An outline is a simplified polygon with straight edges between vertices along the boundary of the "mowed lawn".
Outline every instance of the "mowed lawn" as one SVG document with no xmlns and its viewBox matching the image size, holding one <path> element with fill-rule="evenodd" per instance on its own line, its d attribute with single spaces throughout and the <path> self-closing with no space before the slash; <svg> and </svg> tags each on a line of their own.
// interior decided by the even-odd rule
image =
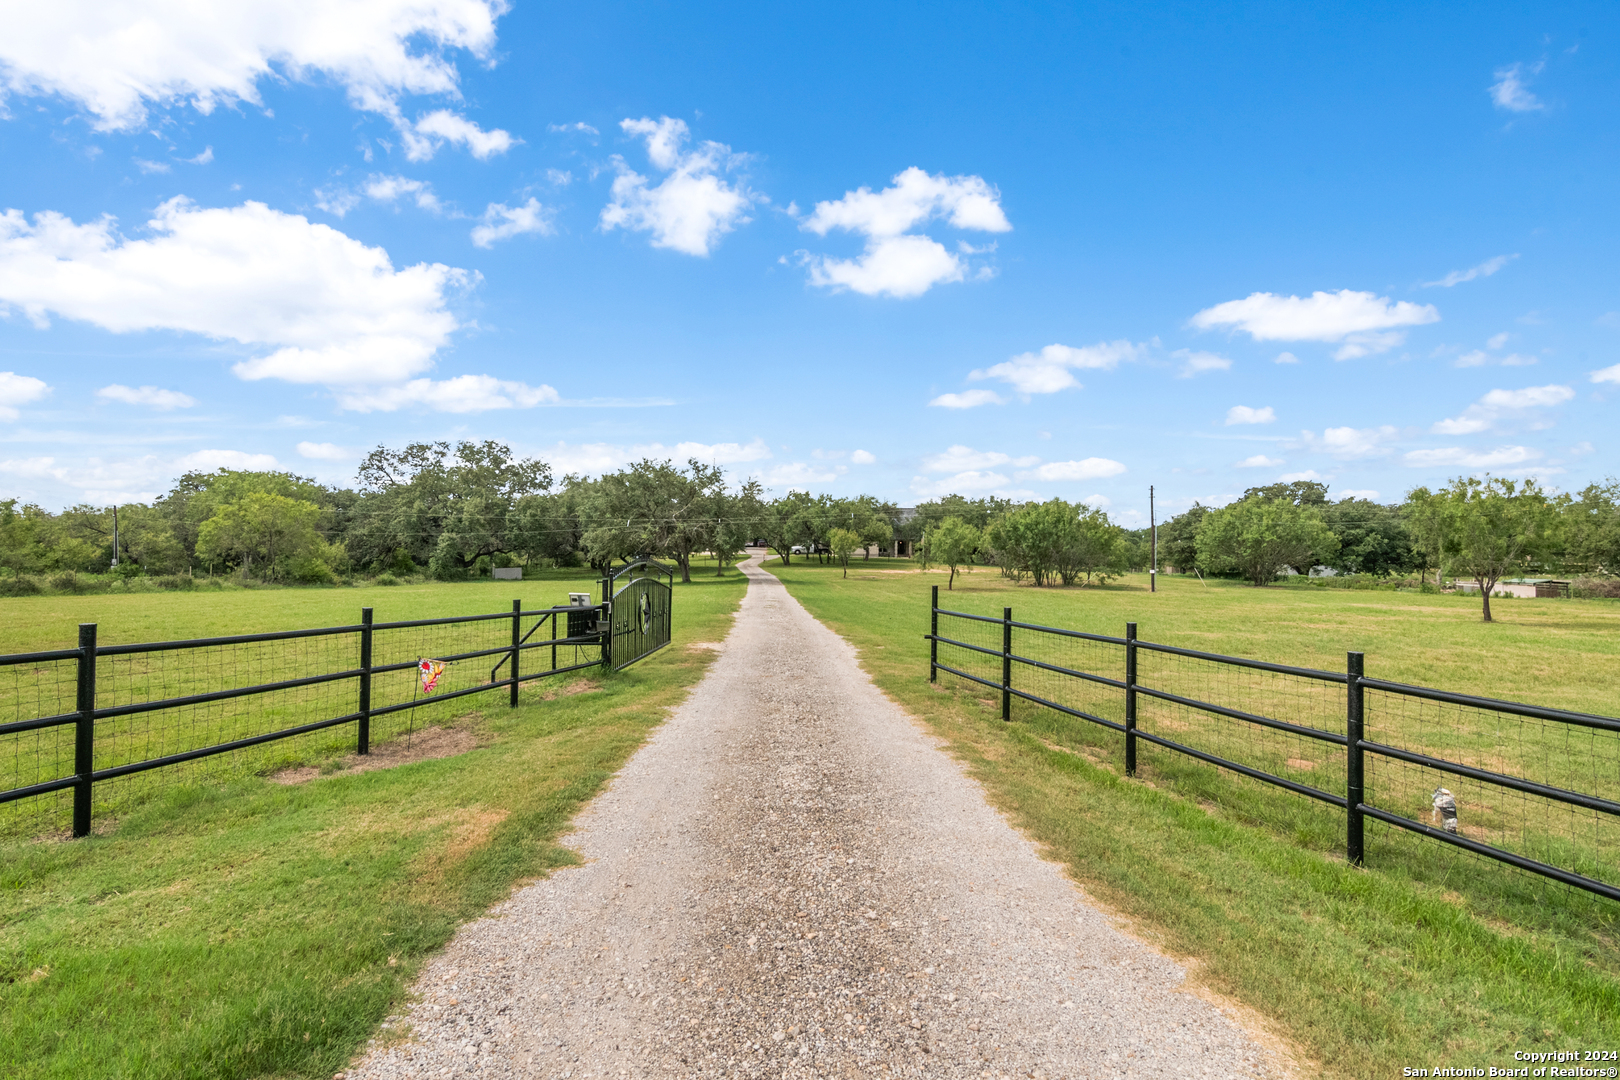
<svg viewBox="0 0 1620 1080">
<path fill-rule="evenodd" d="M 1306 1059 L 1303 1074 L 1351 1078 L 1399 1074 L 1403 1066 L 1506 1067 L 1516 1050 L 1612 1047 L 1620 1027 L 1620 906 L 1429 842 L 1408 842 L 1370 824 L 1368 870 L 1349 867 L 1343 857 L 1343 813 L 1144 745 L 1138 779 L 1123 776 L 1119 735 L 1051 711 L 1022 705 L 1004 725 L 995 692 L 943 674 L 937 686 L 928 684 L 928 588 L 941 585 L 941 606 L 999 618 L 1005 606 L 1021 621 L 1112 635 L 1134 620 L 1143 640 L 1326 670 L 1343 670 L 1346 650 L 1364 651 L 1370 676 L 1613 716 L 1620 684 L 1620 602 L 1499 600 L 1494 624 L 1481 624 L 1478 600 L 1417 594 L 1238 585 L 1169 577 L 1151 594 L 1142 574 L 1106 588 L 1034 589 L 980 567 L 946 591 L 947 574 L 887 560 L 853 561 L 849 572 L 797 559 L 766 564 L 807 608 L 854 644 L 875 681 L 944 739 L 1001 808 L 1094 896 L 1167 953 L 1193 960 L 1193 981 L 1253 1008 Z M 1620 774 L 1598 794 L 1620 798 Z"/>
<path fill-rule="evenodd" d="M 344 1066 L 403 998 L 423 959 L 518 883 L 576 860 L 555 842 L 569 821 L 702 675 L 714 652 L 687 646 L 724 637 L 744 585 L 735 570 L 716 580 L 711 567 L 689 586 L 676 585 L 673 646 L 618 674 L 588 671 L 526 686 L 519 708 L 507 709 L 504 692 L 467 699 L 457 723 L 477 746 L 459 755 L 362 773 L 340 770 L 289 787 L 255 775 L 215 784 L 178 784 L 85 840 L 0 841 L 0 1075 L 30 1077 L 329 1077 Z M 508 609 L 514 596 L 536 605 L 563 601 L 576 580 L 358 589 L 247 591 L 5 600 L 7 648 L 60 644 L 81 619 L 101 622 L 104 640 L 148 640 L 351 622 L 366 602 L 385 620 Z"/>
</svg>

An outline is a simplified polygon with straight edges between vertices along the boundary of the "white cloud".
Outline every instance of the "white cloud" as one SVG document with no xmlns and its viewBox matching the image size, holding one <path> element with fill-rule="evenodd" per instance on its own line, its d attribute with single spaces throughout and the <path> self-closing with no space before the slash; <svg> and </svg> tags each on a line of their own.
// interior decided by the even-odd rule
<svg viewBox="0 0 1620 1080">
<path fill-rule="evenodd" d="M 992 494 L 1009 498 L 1035 498 L 1034 492 L 1013 487 L 1010 478 L 1000 473 L 984 470 L 968 470 L 951 476 L 938 479 L 914 476 L 911 487 L 914 493 L 924 498 L 939 497 L 951 494 Z"/>
<path fill-rule="evenodd" d="M 801 227 L 822 237 L 835 228 L 866 236 L 865 250 L 858 258 L 847 260 L 805 255 L 813 286 L 903 298 L 921 295 L 937 284 L 964 280 L 969 263 L 931 238 L 910 232 L 938 218 L 957 229 L 990 232 L 1006 232 L 1012 229 L 1000 205 L 1000 194 L 980 176 L 935 176 L 913 166 L 894 176 L 891 186 L 875 193 L 864 186 L 837 200 L 819 202 Z M 961 254 L 970 255 L 986 250 L 969 245 Z"/>
<path fill-rule="evenodd" d="M 444 142 L 465 145 L 471 154 L 479 160 L 487 160 L 494 155 L 504 153 L 519 141 L 502 129 L 482 130 L 478 124 L 448 110 L 439 109 L 424 115 L 413 125 L 398 125 L 408 160 L 420 162 L 431 159 Z"/>
<path fill-rule="evenodd" d="M 196 404 L 195 399 L 186 394 L 149 385 L 134 388 L 120 384 L 112 384 L 97 390 L 97 397 L 134 405 L 144 405 L 163 411 L 179 408 L 187 408 Z"/>
<path fill-rule="evenodd" d="M 1496 82 L 1489 87 L 1490 96 L 1497 107 L 1512 112 L 1520 113 L 1541 110 L 1545 106 L 1526 88 L 1524 77 L 1524 65 L 1517 63 L 1495 71 Z M 1544 65 L 1537 63 L 1529 68 L 1529 75 L 1538 74 Z"/>
<path fill-rule="evenodd" d="M 1178 374 L 1178 378 L 1190 378 L 1202 373 L 1212 371 L 1228 371 L 1232 365 L 1231 360 L 1209 352 L 1182 349 L 1171 354 L 1184 361 Z"/>
<path fill-rule="evenodd" d="M 340 462 L 352 460 L 358 456 L 355 451 L 330 443 L 318 443 L 307 441 L 301 441 L 296 446 L 297 452 L 304 458 L 323 461 Z"/>
<path fill-rule="evenodd" d="M 40 379 L 8 372 L 0 372 L 0 420 L 9 421 L 18 419 L 21 413 L 16 406 L 30 403 L 40 400 L 51 392 L 49 385 Z"/>
<path fill-rule="evenodd" d="M 973 370 L 968 377 L 973 380 L 996 379 L 1009 383 L 1021 394 L 1051 393 L 1081 386 L 1071 372 L 1076 369 L 1113 370 L 1121 361 L 1136 360 L 1146 354 L 1146 348 L 1122 339 L 1078 348 L 1059 344 L 1048 345 L 1039 351 L 1020 354 L 986 369 Z"/>
<path fill-rule="evenodd" d="M 1463 368 L 1482 366 L 1489 362 L 1490 358 L 1484 351 L 1474 350 L 1458 356 L 1452 366 Z"/>
<path fill-rule="evenodd" d="M 1590 381 L 1594 383 L 1602 383 L 1607 382 L 1620 383 L 1620 364 L 1616 364 L 1609 367 L 1594 371 L 1590 373 Z"/>
<path fill-rule="evenodd" d="M 1342 489 L 1337 492 L 1337 496 L 1341 499 L 1357 499 L 1375 501 L 1379 498 L 1380 491 L 1372 489 Z"/>
<path fill-rule="evenodd" d="M 1403 458 L 1404 464 L 1410 467 L 1458 467 L 1474 469 L 1495 468 L 1508 465 L 1524 464 L 1540 457 L 1539 451 L 1523 446 L 1506 446 L 1487 452 L 1472 451 L 1457 447 L 1417 450 L 1406 453 Z"/>
<path fill-rule="evenodd" d="M 533 387 L 521 382 L 496 379 L 492 376 L 467 374 L 444 380 L 416 379 L 400 385 L 369 388 L 362 391 L 342 391 L 338 398 L 344 408 L 358 412 L 391 411 L 410 406 L 418 406 L 444 412 L 466 413 L 513 408 L 528 408 L 560 400 L 557 391 L 548 385 Z"/>
<path fill-rule="evenodd" d="M 139 170 L 144 175 L 169 173 L 171 169 L 170 164 L 138 158 L 132 159 Z"/>
<path fill-rule="evenodd" d="M 853 464 L 862 465 L 873 464 L 877 461 L 876 456 L 865 450 L 858 449 L 852 452 L 850 459 Z"/>
<path fill-rule="evenodd" d="M 1276 420 L 1274 409 L 1270 406 L 1255 408 L 1241 405 L 1237 405 L 1228 410 L 1225 421 L 1226 426 L 1245 424 L 1262 424 L 1271 423 Z"/>
<path fill-rule="evenodd" d="M 1325 429 L 1319 440 L 1311 431 L 1302 432 L 1302 441 L 1312 449 L 1323 451 L 1342 459 L 1352 459 L 1384 455 L 1389 452 L 1388 443 L 1399 437 L 1399 431 L 1393 426 L 1386 425 L 1375 428 L 1359 429 L 1346 426 Z"/>
<path fill-rule="evenodd" d="M 574 132 L 588 134 L 595 137 L 600 134 L 597 128 L 583 122 L 576 122 L 571 124 L 548 124 L 548 131 L 552 133 L 567 133 Z"/>
<path fill-rule="evenodd" d="M 7 92 L 19 95 L 57 95 L 76 103 L 93 117 L 96 130 L 136 130 L 144 123 L 148 106 L 187 103 L 204 114 L 238 101 L 261 106 L 258 86 L 263 80 L 334 81 L 344 86 L 353 107 L 386 116 L 406 132 L 398 102 L 404 94 L 458 95 L 458 72 L 447 53 L 463 48 L 485 62 L 493 56 L 496 20 L 507 8 L 506 0 L 238 0 L 201 9 L 187 0 L 145 0 L 141 3 L 111 3 L 104 0 L 61 0 L 53 3 L 20 5 L 7 13 L 6 33 L 0 36 L 0 74 Z"/>
<path fill-rule="evenodd" d="M 1097 457 L 1091 457 L 1087 459 L 1045 463 L 1036 468 L 1029 474 L 1020 474 L 1020 478 L 1036 478 L 1047 481 L 1080 481 L 1115 476 L 1127 471 L 1126 466 L 1118 461 Z"/>
<path fill-rule="evenodd" d="M 192 158 L 186 159 L 187 163 L 202 165 L 210 163 L 214 160 L 214 154 L 211 145 L 204 148 L 205 150 Z"/>
<path fill-rule="evenodd" d="M 1305 470 L 1300 472 L 1286 473 L 1278 477 L 1278 482 L 1285 483 L 1290 483 L 1304 481 L 1320 481 L 1324 478 L 1314 470 Z"/>
<path fill-rule="evenodd" d="M 554 230 L 550 220 L 550 212 L 531 196 L 525 204 L 517 207 L 510 207 L 500 203 L 492 203 L 487 207 L 480 224 L 471 230 L 471 237 L 475 245 L 484 248 L 491 248 L 495 242 L 524 234 L 550 235 Z"/>
<path fill-rule="evenodd" d="M 1499 255 L 1466 270 L 1452 271 L 1439 280 L 1424 283 L 1424 287 L 1443 287 L 1447 288 L 1482 277 L 1489 277 L 1501 269 L 1509 262 L 1519 257 L 1517 253 L 1509 255 Z M 1500 348 L 1500 344 L 1491 344 L 1490 348 Z M 1505 339 L 1505 335 L 1498 335 L 1499 338 Z"/>
<path fill-rule="evenodd" d="M 1502 348 L 1510 338 L 1509 332 L 1504 331 L 1490 337 L 1485 344 L 1487 348 L 1493 350 L 1498 350 Z"/>
<path fill-rule="evenodd" d="M 568 186 L 572 183 L 574 178 L 571 172 L 564 170 L 560 170 L 553 168 L 548 168 L 546 172 L 547 178 L 550 183 L 559 188 Z"/>
<path fill-rule="evenodd" d="M 1106 509 L 1112 505 L 1112 500 L 1107 497 L 1100 494 L 1094 494 L 1081 500 L 1084 504 L 1092 506 L 1096 508 Z"/>
<path fill-rule="evenodd" d="M 1285 464 L 1285 459 L 1270 457 L 1264 454 L 1257 454 L 1235 463 L 1235 467 L 1242 468 L 1270 468 Z"/>
<path fill-rule="evenodd" d="M 1514 390 L 1493 389 L 1469 407 L 1458 417 L 1441 420 L 1430 428 L 1434 433 L 1452 435 L 1471 434 L 1491 429 L 1502 419 L 1514 417 L 1530 410 L 1551 408 L 1573 399 L 1575 394 L 1572 388 L 1560 384 Z"/>
<path fill-rule="evenodd" d="M 928 405 L 956 409 L 966 409 L 988 404 L 1004 404 L 1003 399 L 991 390 L 975 389 L 959 393 L 945 393 L 930 400 Z"/>
<path fill-rule="evenodd" d="M 613 157 L 618 174 L 612 185 L 612 201 L 601 211 L 600 222 L 604 230 L 620 227 L 652 233 L 654 246 L 706 257 L 722 235 L 751 220 L 745 215 L 757 197 L 742 184 L 728 185 L 717 173 L 739 167 L 747 155 L 734 155 L 728 146 L 709 140 L 690 152 L 681 149 L 690 134 L 685 121 L 664 117 L 656 121 L 625 119 L 620 126 L 627 134 L 645 138 L 650 163 L 669 174 L 656 186 L 650 186 L 648 178 L 631 170 L 619 156 Z"/>
<path fill-rule="evenodd" d="M 1034 456 L 1018 457 L 995 451 L 981 452 L 962 445 L 953 445 L 942 453 L 923 459 L 922 468 L 928 472 L 958 472 L 981 471 L 989 468 L 1010 464 L 1025 468 L 1037 465 L 1040 459 Z"/>
<path fill-rule="evenodd" d="M 206 449 L 175 458 L 146 455 L 109 461 L 94 457 L 75 462 L 63 462 L 48 456 L 0 461 L 0 473 L 14 480 L 43 480 L 53 482 L 76 493 L 75 501 L 86 501 L 94 505 L 151 501 L 161 495 L 165 487 L 187 471 L 211 472 L 221 468 L 255 471 L 279 470 L 280 464 L 273 455 L 232 450 Z"/>
<path fill-rule="evenodd" d="M 1388 350 L 1402 343 L 1405 332 L 1394 328 L 1438 322 L 1440 313 L 1432 306 L 1392 300 L 1370 293 L 1344 289 L 1335 293 L 1318 291 L 1306 298 L 1257 292 L 1245 298 L 1216 305 L 1195 314 L 1190 323 L 1197 328 L 1229 327 L 1246 332 L 1255 340 L 1344 342 L 1334 358 L 1350 359 Z"/>
<path fill-rule="evenodd" d="M 1290 352 L 1284 351 L 1275 358 L 1274 363 L 1279 364 L 1295 364 L 1300 363 L 1299 358 Z"/>
<path fill-rule="evenodd" d="M 365 183 L 364 192 L 367 197 L 380 202 L 392 203 L 402 196 L 409 195 L 419 208 L 438 214 L 443 209 L 429 183 L 401 176 L 373 175 Z"/>
<path fill-rule="evenodd" d="M 197 471 L 216 471 L 220 469 L 229 469 L 243 471 L 272 471 L 280 468 L 279 462 L 273 455 L 232 450 L 216 450 L 210 449 L 195 452 L 176 459 L 173 465 L 178 472 Z"/>
<path fill-rule="evenodd" d="M 314 194 L 318 208 L 341 219 L 351 210 L 360 204 L 362 197 L 358 193 L 343 187 L 338 186 L 329 188 L 316 188 Z"/>
<path fill-rule="evenodd" d="M 831 468 L 803 462 L 792 462 L 775 467 L 764 474 L 763 481 L 767 487 L 778 488 L 802 489 L 810 484 L 827 483 L 836 480 L 843 470 L 839 468 Z"/>
<path fill-rule="evenodd" d="M 0 304 L 19 308 L 40 327 L 53 314 L 121 333 L 149 330 L 183 331 L 268 351 L 237 364 L 234 371 L 245 379 L 277 378 L 297 383 L 351 386 L 397 383 L 426 370 L 458 324 L 447 308 L 447 293 L 471 283 L 468 273 L 439 264 L 420 264 L 395 271 L 384 249 L 367 246 L 335 229 L 252 202 L 233 208 L 201 209 L 180 197 L 160 205 L 150 225 L 151 239 L 134 240 L 118 236 L 112 217 L 80 225 L 55 212 L 38 213 L 31 225 L 14 209 L 0 215 Z"/>
<path fill-rule="evenodd" d="M 1539 363 L 1539 357 L 1514 353 L 1502 358 L 1500 362 L 1501 366 L 1531 366 Z"/>
</svg>

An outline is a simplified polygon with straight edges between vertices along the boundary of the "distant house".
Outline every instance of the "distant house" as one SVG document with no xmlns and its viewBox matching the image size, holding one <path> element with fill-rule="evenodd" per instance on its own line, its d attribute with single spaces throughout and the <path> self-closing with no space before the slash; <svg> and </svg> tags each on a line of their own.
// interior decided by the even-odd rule
<svg viewBox="0 0 1620 1080">
<path fill-rule="evenodd" d="M 1506 596 L 1522 598 L 1570 598 L 1571 581 L 1546 578 L 1516 578 L 1500 580 L 1493 591 L 1493 596 Z M 1458 579 L 1455 583 L 1456 590 L 1467 593 L 1478 593 L 1479 584 L 1472 580 Z"/>
</svg>

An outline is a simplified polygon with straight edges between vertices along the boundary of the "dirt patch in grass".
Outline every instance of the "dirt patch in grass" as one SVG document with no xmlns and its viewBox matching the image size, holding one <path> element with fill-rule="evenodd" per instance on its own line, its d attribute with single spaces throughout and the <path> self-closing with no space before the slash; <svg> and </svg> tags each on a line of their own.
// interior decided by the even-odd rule
<svg viewBox="0 0 1620 1080">
<path fill-rule="evenodd" d="M 1305 759 L 1292 757 L 1285 760 L 1289 767 L 1299 770 L 1311 771 L 1316 768 L 1316 763 Z"/>
<path fill-rule="evenodd" d="M 588 680 L 577 680 L 549 690 L 541 695 L 541 700 L 550 701 L 583 693 L 592 692 L 600 689 L 600 685 Z"/>
<path fill-rule="evenodd" d="M 705 642 L 693 642 L 686 646 L 687 650 L 695 652 L 709 651 L 718 653 L 724 649 L 723 643 L 719 642 Z"/>
<path fill-rule="evenodd" d="M 286 785 L 302 784 L 322 776 L 338 776 L 389 768 L 413 762 L 455 756 L 475 748 L 478 744 L 473 732 L 464 728 L 429 727 L 412 734 L 409 738 L 371 747 L 369 755 L 350 754 L 323 766 L 306 766 L 291 768 L 274 774 L 269 778 L 276 783 Z"/>
</svg>

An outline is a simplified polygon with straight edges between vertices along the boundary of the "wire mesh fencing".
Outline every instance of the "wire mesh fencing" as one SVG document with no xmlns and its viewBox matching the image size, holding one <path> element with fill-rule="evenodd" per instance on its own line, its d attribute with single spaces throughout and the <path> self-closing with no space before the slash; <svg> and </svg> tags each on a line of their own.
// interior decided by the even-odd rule
<svg viewBox="0 0 1620 1080">
<path fill-rule="evenodd" d="M 510 613 L 374 624 L 369 608 L 353 626 L 145 644 L 98 646 L 95 625 L 84 625 L 78 649 L 0 657 L 0 837 L 89 832 L 92 810 L 103 816 L 120 813 L 167 787 L 266 773 L 341 753 L 367 753 L 372 745 L 463 715 L 472 707 L 461 697 L 505 690 L 507 704 L 517 705 L 522 684 L 602 663 L 602 605 L 522 611 L 516 603 Z"/>
<path fill-rule="evenodd" d="M 1284 832 L 1299 843 L 1324 850 L 1343 849 L 1352 863 L 1364 862 L 1366 823 L 1374 824 L 1386 849 L 1394 837 L 1436 841 L 1611 900 L 1620 900 L 1620 720 L 1387 682 L 1364 676 L 1362 653 L 1348 652 L 1345 672 L 1333 672 L 1208 653 L 1138 640 L 1133 622 L 1121 638 L 1016 622 L 1009 607 L 999 617 L 941 609 L 935 587 L 930 623 L 930 681 L 945 675 L 967 680 L 982 703 L 999 707 L 1003 720 L 1034 720 L 1043 736 L 1071 746 L 1122 748 L 1124 773 L 1140 775 Z"/>
</svg>

